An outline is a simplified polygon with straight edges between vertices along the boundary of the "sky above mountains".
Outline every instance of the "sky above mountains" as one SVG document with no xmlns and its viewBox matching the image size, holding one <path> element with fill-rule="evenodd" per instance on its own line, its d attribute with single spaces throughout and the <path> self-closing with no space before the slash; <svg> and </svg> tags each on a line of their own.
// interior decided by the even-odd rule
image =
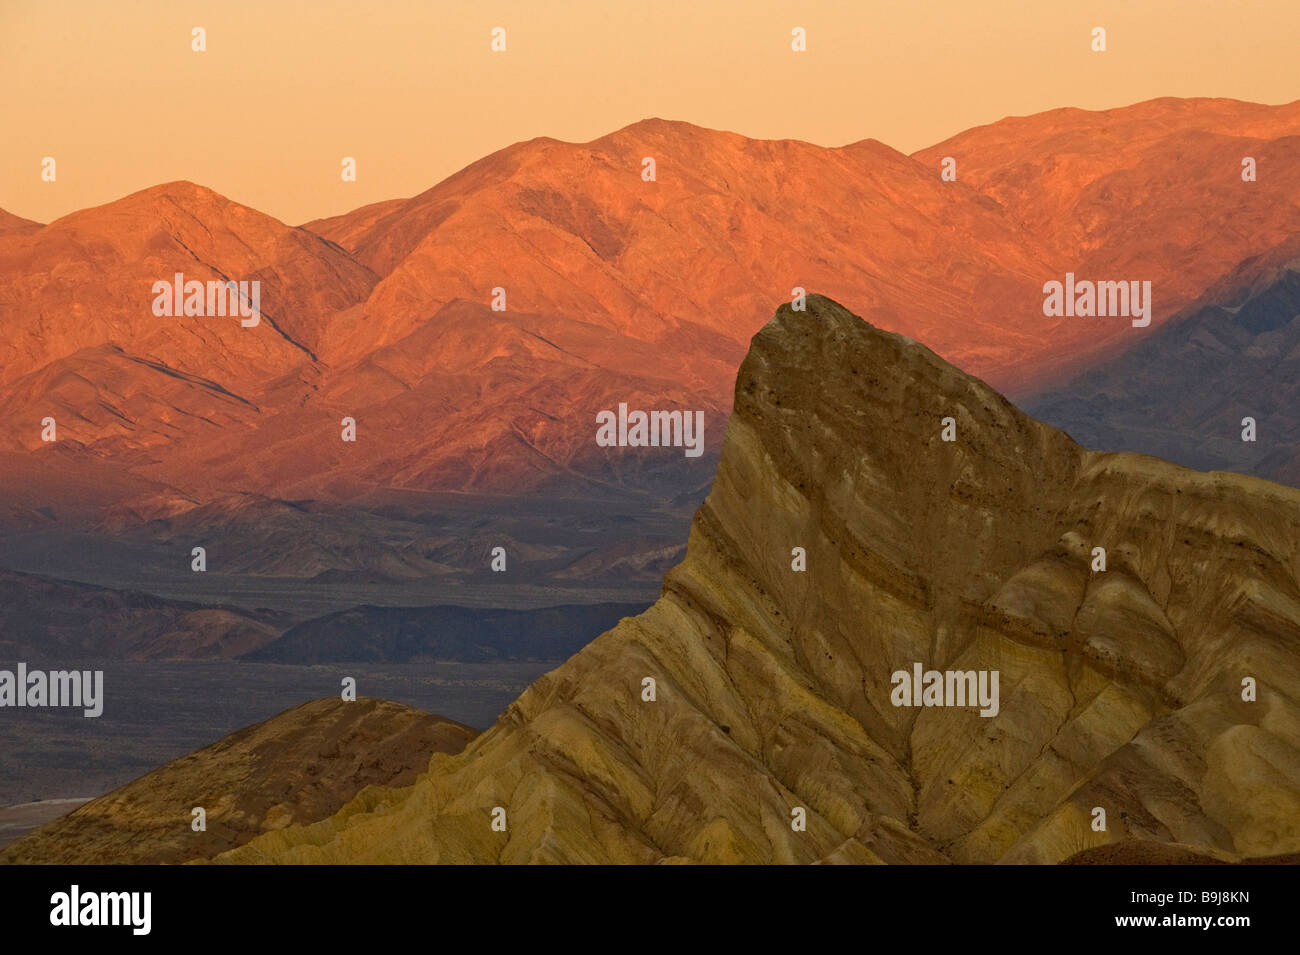
<svg viewBox="0 0 1300 955">
<path fill-rule="evenodd" d="M 385 199 L 416 194 L 486 154 L 536 135 L 583 143 L 643 117 L 661 116 L 760 138 L 794 138 L 833 147 L 872 137 L 908 153 L 974 126 L 1067 104 L 1092 109 L 1117 107 L 1160 96 L 1219 96 L 1276 104 L 1294 100 L 1294 37 L 1300 34 L 1300 6 L 1289 0 L 1258 0 L 1228 7 L 1198 0 L 1090 3 L 1085 10 L 1000 0 L 980 4 L 943 0 L 919 17 L 909 4 L 846 4 L 837 0 L 617 3 L 589 0 L 558 3 L 395 0 L 377 10 L 345 2 L 271 5 L 235 0 L 218 5 L 190 2 L 105 5 L 88 2 L 0 7 L 0 84 L 11 93 L 0 104 L 7 145 L 0 158 L 0 208 L 42 222 L 161 182 L 188 179 L 293 224 Z M 357 159 L 357 182 L 342 183 L 339 164 L 345 155 Z M 1095 25 L 1107 29 L 1107 51 L 1093 53 L 1090 34 Z M 807 30 L 807 51 L 791 51 L 791 30 Z M 56 158 L 57 181 L 41 181 L 41 161 Z M 491 30 L 505 27 L 506 51 L 491 51 Z M 191 50 L 194 27 L 206 30 L 206 51 Z"/>
</svg>

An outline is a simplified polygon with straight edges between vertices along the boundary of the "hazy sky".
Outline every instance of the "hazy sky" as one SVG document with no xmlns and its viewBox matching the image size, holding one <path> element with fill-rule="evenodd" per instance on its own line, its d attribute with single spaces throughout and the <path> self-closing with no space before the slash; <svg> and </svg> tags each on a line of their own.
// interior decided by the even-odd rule
<svg viewBox="0 0 1300 955">
<path fill-rule="evenodd" d="M 1277 104 L 1300 98 L 1300 0 L 799 0 L 373 0 L 369 3 L 308 0 L 0 0 L 0 209 L 43 221 L 165 181 L 188 178 L 293 224 L 387 198 L 416 194 L 490 151 L 540 135 L 583 142 L 652 115 L 753 135 L 839 145 L 871 137 L 909 153 L 971 126 L 1061 106 L 1107 109 L 1159 96 L 1221 96 Z M 340 182 L 340 159 L 357 158 L 358 182 Z M 1108 52 L 1090 52 L 1092 27 L 1107 28 Z M 806 28 L 808 52 L 791 52 L 791 29 Z M 507 52 L 492 53 L 490 30 L 506 28 Z M 56 158 L 57 182 L 41 182 L 41 159 Z M 206 28 L 207 52 L 191 51 L 191 29 Z"/>
</svg>

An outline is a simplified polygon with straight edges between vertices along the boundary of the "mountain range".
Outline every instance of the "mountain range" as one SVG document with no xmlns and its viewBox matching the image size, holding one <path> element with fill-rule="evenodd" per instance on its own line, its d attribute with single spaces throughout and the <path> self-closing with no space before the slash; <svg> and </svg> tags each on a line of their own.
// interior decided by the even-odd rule
<svg viewBox="0 0 1300 955">
<path fill-rule="evenodd" d="M 0 319 L 9 331 L 0 347 L 0 452 L 9 522 L 85 518 L 114 507 L 129 521 L 170 516 L 236 493 L 353 502 L 408 491 L 661 496 L 707 485 L 739 361 L 773 301 L 812 288 L 851 304 L 873 323 L 924 342 L 952 362 L 1014 396 L 1034 393 L 1143 340 L 1242 262 L 1300 233 L 1300 103 L 1271 107 L 1226 100 L 1163 99 L 1108 111 L 1058 110 L 977 128 L 909 157 L 871 139 L 834 149 L 793 141 L 761 141 L 675 122 L 649 119 L 583 145 L 534 139 L 494 153 L 412 199 L 388 201 L 295 228 L 189 182 L 166 183 L 38 228 L 9 216 L 0 226 Z M 661 449 L 601 448 L 594 441 L 594 415 L 623 401 L 630 407 L 704 410 L 706 457 L 696 462 Z M 1042 284 L 1069 271 L 1089 278 L 1153 282 L 1153 327 L 1135 329 L 1121 319 L 1044 318 Z M 153 315 L 151 285 L 179 273 L 197 280 L 258 280 L 265 320 L 253 329 L 230 319 Z M 1258 182 L 1241 181 L 1242 156 L 1257 160 Z M 357 421 L 357 443 L 340 440 L 342 418 Z M 58 421 L 58 442 L 41 441 L 44 417 Z M 939 175 L 946 156 L 956 159 L 956 182 Z M 655 181 L 640 176 L 646 157 L 655 159 Z M 505 311 L 492 309 L 497 288 L 505 290 Z"/>
</svg>

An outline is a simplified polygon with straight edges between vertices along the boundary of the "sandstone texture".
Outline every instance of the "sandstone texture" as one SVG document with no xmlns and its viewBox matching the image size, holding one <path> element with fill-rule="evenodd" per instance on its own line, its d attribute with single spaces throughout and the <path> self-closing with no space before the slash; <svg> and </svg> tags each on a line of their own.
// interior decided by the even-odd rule
<svg viewBox="0 0 1300 955">
<path fill-rule="evenodd" d="M 327 820 L 275 829 L 220 857 L 222 862 L 781 863 L 1057 863 L 1092 847 L 1125 840 L 1165 843 L 1226 860 L 1300 852 L 1300 491 L 1237 475 L 1194 472 L 1148 457 L 1087 451 L 908 338 L 879 331 L 827 298 L 812 297 L 803 313 L 784 306 L 754 339 L 740 372 L 716 481 L 694 520 L 685 559 L 667 575 L 659 602 L 611 630 L 528 689 L 494 726 L 457 755 L 434 755 L 427 772 L 405 789 L 367 789 Z M 1000 711 L 991 719 L 968 707 L 891 706 L 891 674 L 917 662 L 928 668 L 999 671 Z M 790 569 L 794 547 L 806 548 L 807 571 Z M 508 813 L 505 833 L 489 825 L 496 806 Z M 791 812 L 807 810 L 807 831 L 792 831 Z M 1090 827 L 1095 806 L 1106 809 L 1107 831 Z M 646 676 L 657 681 L 656 701 L 641 698 Z M 956 441 L 940 439 L 946 417 L 955 421 Z M 1092 570 L 1096 547 L 1106 549 L 1106 570 Z M 1243 701 L 1245 678 L 1256 680 L 1256 700 Z"/>
</svg>

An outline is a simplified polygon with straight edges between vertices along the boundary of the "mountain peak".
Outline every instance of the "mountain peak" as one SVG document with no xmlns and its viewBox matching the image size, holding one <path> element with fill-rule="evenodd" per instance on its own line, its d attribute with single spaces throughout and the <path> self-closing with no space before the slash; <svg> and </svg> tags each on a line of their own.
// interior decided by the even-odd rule
<svg viewBox="0 0 1300 955">
<path fill-rule="evenodd" d="M 15 418 L 69 412 L 80 440 L 129 469 L 142 461 L 117 452 L 168 444 L 148 475 L 195 499 L 213 485 L 281 496 L 394 486 L 496 492 L 582 478 L 628 487 L 666 463 L 666 458 L 606 452 L 586 436 L 587 409 L 622 401 L 631 387 L 647 396 L 725 416 L 748 341 L 794 288 L 821 289 L 880 326 L 907 335 L 1003 390 L 1021 397 L 1143 339 L 1237 263 L 1300 229 L 1293 196 L 1299 172 L 1287 108 L 1199 100 L 1148 107 L 1222 114 L 1224 131 L 1273 128 L 1279 136 L 1250 144 L 1268 175 L 1242 188 L 1239 143 L 1182 114 L 1157 123 L 1120 109 L 1099 128 L 1094 112 L 1072 111 L 973 131 L 945 152 L 907 157 L 872 139 L 829 149 L 794 140 L 761 140 L 654 116 L 586 144 L 530 139 L 483 158 L 428 190 L 294 230 L 191 181 L 162 184 L 0 244 L 1 296 L 20 331 L 0 353 L 0 383 L 37 375 L 0 399 Z M 267 320 L 251 331 L 231 322 L 158 322 L 149 310 L 148 289 L 179 271 L 205 280 L 228 276 L 261 280 Z M 1150 330 L 1122 321 L 1045 318 L 1042 288 L 1069 272 L 1091 279 L 1150 280 L 1154 295 Z M 324 440 L 343 414 L 342 407 L 380 435 L 408 427 L 417 408 L 424 441 L 387 441 L 366 461 Z M 231 394 L 241 421 L 254 405 L 308 423 L 311 435 L 247 423 L 218 441 L 204 437 Z M 128 360 L 100 361 L 108 345 L 156 359 L 185 378 Z M 469 323 L 457 317 L 456 301 L 498 305 L 503 308 Z M 121 395 L 138 396 L 142 411 L 129 422 L 110 411 Z M 87 402 L 76 381 L 106 382 L 104 400 Z M 1205 238 L 1203 220 L 1248 223 Z M 303 392 L 290 379 L 312 358 L 311 385 Z M 956 182 L 941 177 L 942 159 L 956 157 Z M 182 380 L 194 386 L 158 405 L 159 384 L 170 396 Z M 1168 188 L 1173 168 L 1185 187 Z"/>
<path fill-rule="evenodd" d="M 1300 536 L 1300 492 L 1230 475 L 1201 475 L 1145 457 L 1085 452 L 1066 436 L 1025 416 L 988 388 L 903 337 L 879 332 L 828 298 L 810 296 L 803 312 L 784 305 L 754 339 L 742 366 L 713 489 L 694 519 L 685 559 L 666 576 L 661 599 L 641 616 L 624 621 L 532 685 L 487 733 L 402 792 L 363 797 L 339 817 L 263 835 L 220 861 L 339 862 L 1055 862 L 1090 846 L 1127 838 L 1186 843 L 1232 857 L 1300 850 L 1300 765 L 1274 729 L 1300 717 L 1289 689 L 1300 676 L 1295 548 Z M 917 669 L 976 676 L 991 696 L 933 706 L 900 700 L 896 688 Z M 1242 676 L 1259 680 L 1259 707 L 1241 700 Z M 508 836 L 490 829 L 494 806 L 507 810 Z M 1098 805 L 1108 812 L 1106 833 L 1089 825 Z M 1244 804 L 1253 811 L 1227 818 L 1217 807 Z M 790 825 L 802 809 L 807 829 Z"/>
<path fill-rule="evenodd" d="M 235 215 L 255 217 L 260 220 L 277 221 L 265 214 L 243 205 L 208 187 L 188 180 L 174 180 L 144 188 L 107 203 L 71 214 L 58 221 L 62 222 L 70 218 L 89 215 L 99 212 L 120 214 L 139 213 L 152 213 L 169 206 L 177 206 L 198 217 Z"/>
<path fill-rule="evenodd" d="M 660 117 L 649 117 L 632 123 L 605 135 L 615 135 L 619 133 L 641 132 L 654 132 L 658 133 L 671 132 L 694 135 L 702 133 L 727 133 L 723 131 L 701 126 L 682 120 L 671 119 Z"/>
</svg>

